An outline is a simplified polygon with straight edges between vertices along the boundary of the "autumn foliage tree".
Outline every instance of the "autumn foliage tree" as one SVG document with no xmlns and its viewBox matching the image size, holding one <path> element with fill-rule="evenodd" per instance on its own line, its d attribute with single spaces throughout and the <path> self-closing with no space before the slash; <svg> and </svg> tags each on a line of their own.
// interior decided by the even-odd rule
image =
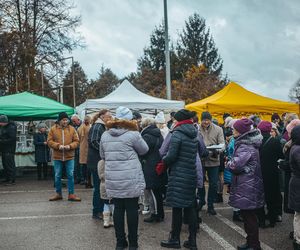
<svg viewBox="0 0 300 250">
<path fill-rule="evenodd" d="M 184 100 L 187 104 L 207 97 L 222 89 L 227 83 L 226 79 L 221 80 L 217 75 L 213 74 L 209 74 L 209 71 L 203 64 L 199 66 L 192 66 L 185 74 L 184 78 L 181 80 L 175 80 L 172 82 L 173 92 L 173 99 Z"/>
</svg>

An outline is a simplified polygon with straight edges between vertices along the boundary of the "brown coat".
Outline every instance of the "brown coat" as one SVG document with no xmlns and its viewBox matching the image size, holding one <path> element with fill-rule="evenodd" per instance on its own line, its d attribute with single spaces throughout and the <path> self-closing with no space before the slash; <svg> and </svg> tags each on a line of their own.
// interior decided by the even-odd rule
<svg viewBox="0 0 300 250">
<path fill-rule="evenodd" d="M 75 151 L 75 150 L 79 145 L 79 140 L 78 135 L 76 131 L 72 126 L 69 125 L 63 129 L 60 125 L 56 124 L 51 127 L 51 128 L 49 132 L 47 142 L 49 147 L 53 149 L 53 159 L 56 160 L 66 161 L 69 160 L 74 159 Z M 59 150 L 59 145 L 64 145 L 64 146 L 68 145 L 70 146 L 70 150 Z"/>
<path fill-rule="evenodd" d="M 88 150 L 88 137 L 89 131 L 91 127 L 90 125 L 87 125 L 83 123 L 78 129 L 77 131 L 79 138 L 80 144 L 80 148 L 79 163 L 82 164 L 87 164 Z"/>
</svg>

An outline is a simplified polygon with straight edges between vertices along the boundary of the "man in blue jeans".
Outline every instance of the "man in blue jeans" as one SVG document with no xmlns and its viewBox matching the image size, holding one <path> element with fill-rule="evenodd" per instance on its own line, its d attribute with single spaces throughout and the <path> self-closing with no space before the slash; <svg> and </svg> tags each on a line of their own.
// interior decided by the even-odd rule
<svg viewBox="0 0 300 250">
<path fill-rule="evenodd" d="M 203 160 L 203 173 L 205 177 L 207 171 L 209 185 L 207 201 L 208 208 L 207 212 L 211 215 L 216 215 L 213 204 L 215 200 L 217 192 L 217 186 L 219 173 L 220 159 L 220 150 L 209 150 L 209 156 Z M 199 130 L 203 137 L 205 145 L 207 146 L 223 144 L 225 143 L 223 132 L 222 128 L 212 123 L 212 115 L 208 112 L 203 112 L 201 116 L 201 125 Z M 201 207 L 205 205 L 205 187 L 203 186 L 199 191 L 198 195 L 200 199 L 200 205 Z"/>
<path fill-rule="evenodd" d="M 65 165 L 67 174 L 68 182 L 68 201 L 82 201 L 79 197 L 74 194 L 74 160 L 75 150 L 79 145 L 79 139 L 76 131 L 73 127 L 69 125 L 69 120 L 68 116 L 64 111 L 58 115 L 58 120 L 54 126 L 52 126 L 49 132 L 47 140 L 49 147 L 53 149 L 53 157 L 55 177 L 55 182 L 56 194 L 48 200 L 51 201 L 55 201 L 63 199 L 62 194 L 62 187 L 61 183 L 62 171 L 63 165 Z"/>
</svg>

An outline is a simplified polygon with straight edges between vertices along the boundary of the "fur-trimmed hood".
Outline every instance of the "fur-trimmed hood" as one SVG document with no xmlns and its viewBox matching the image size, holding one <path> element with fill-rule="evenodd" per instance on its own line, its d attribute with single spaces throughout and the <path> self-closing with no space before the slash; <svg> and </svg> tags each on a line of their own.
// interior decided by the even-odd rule
<svg viewBox="0 0 300 250">
<path fill-rule="evenodd" d="M 235 147 L 237 147 L 241 144 L 252 145 L 257 148 L 259 148 L 262 143 L 262 141 L 263 137 L 258 129 L 254 129 L 242 135 L 237 138 L 236 137 L 235 143 Z"/>
<path fill-rule="evenodd" d="M 119 136 L 129 131 L 138 131 L 138 126 L 136 121 L 134 120 L 130 121 L 126 120 L 122 120 L 116 119 L 106 123 L 106 126 L 108 130 L 108 133 L 112 135 L 113 136 Z"/>
</svg>

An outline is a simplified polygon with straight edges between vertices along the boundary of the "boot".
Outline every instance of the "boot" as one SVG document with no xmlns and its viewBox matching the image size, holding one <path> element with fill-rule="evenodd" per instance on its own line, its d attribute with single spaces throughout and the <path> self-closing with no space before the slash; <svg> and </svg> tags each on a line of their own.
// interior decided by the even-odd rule
<svg viewBox="0 0 300 250">
<path fill-rule="evenodd" d="M 213 207 L 209 207 L 211 208 L 208 208 L 207 212 L 208 214 L 213 216 L 217 214 Z"/>
<path fill-rule="evenodd" d="M 48 170 L 48 165 L 44 165 L 43 168 L 43 179 L 46 180 L 47 180 Z"/>
<path fill-rule="evenodd" d="M 144 222 L 149 223 L 160 222 L 164 220 L 161 218 L 162 217 L 155 214 L 151 214 L 151 216 L 147 218 L 144 219 Z"/>
<path fill-rule="evenodd" d="M 110 221 L 109 219 L 110 223 L 109 221 L 110 226 L 114 227 L 113 215 L 110 214 Z"/>
<path fill-rule="evenodd" d="M 103 212 L 103 217 L 104 225 L 103 223 L 104 227 L 105 228 L 109 228 L 110 226 L 110 212 Z"/>
<path fill-rule="evenodd" d="M 186 248 L 190 249 L 191 250 L 198 250 L 196 242 L 196 235 L 194 233 L 190 233 L 189 239 L 188 240 L 184 242 L 183 246 Z"/>
<path fill-rule="evenodd" d="M 170 248 L 178 249 L 181 248 L 180 242 L 180 238 L 176 236 L 174 236 L 172 232 L 171 232 L 169 236 L 169 238 L 170 239 L 161 241 L 161 247 Z"/>
<path fill-rule="evenodd" d="M 223 194 L 222 193 L 218 193 L 216 199 L 215 198 L 215 203 L 223 203 Z"/>
<path fill-rule="evenodd" d="M 234 211 L 233 214 L 233 221 L 242 222 L 243 222 L 243 220 L 241 216 L 239 211 Z"/>
<path fill-rule="evenodd" d="M 293 244 L 293 249 L 296 250 L 300 250 L 300 244 L 298 244 L 294 239 Z"/>
</svg>

